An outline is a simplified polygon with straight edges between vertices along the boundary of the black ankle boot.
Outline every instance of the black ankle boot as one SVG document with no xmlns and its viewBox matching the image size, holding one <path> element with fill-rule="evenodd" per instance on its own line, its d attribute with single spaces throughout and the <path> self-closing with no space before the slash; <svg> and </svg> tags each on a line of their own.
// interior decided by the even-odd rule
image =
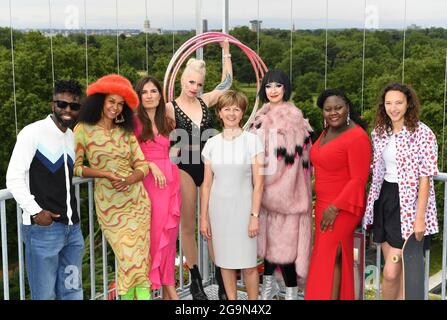
<svg viewBox="0 0 447 320">
<path fill-rule="evenodd" d="M 218 286 L 218 296 L 219 300 L 228 300 L 224 285 L 220 267 L 216 266 L 215 267 L 215 275 Z"/>
<path fill-rule="evenodd" d="M 198 268 L 197 265 L 194 265 L 193 268 L 190 268 L 191 283 L 190 286 L 190 292 L 192 296 L 193 300 L 208 300 L 208 298 L 204 291 L 202 284 L 202 279 Z"/>
</svg>

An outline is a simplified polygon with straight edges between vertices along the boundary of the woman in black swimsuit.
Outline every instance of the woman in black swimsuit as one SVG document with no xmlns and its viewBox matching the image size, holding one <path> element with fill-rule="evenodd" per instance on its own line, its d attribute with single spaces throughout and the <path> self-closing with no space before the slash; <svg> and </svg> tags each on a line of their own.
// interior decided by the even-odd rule
<svg viewBox="0 0 447 320">
<path fill-rule="evenodd" d="M 205 62 L 202 60 L 190 59 L 181 77 L 181 92 L 179 97 L 166 105 L 168 116 L 175 117 L 177 133 L 179 136 L 177 145 L 180 149 L 180 163 L 179 163 L 182 199 L 181 218 L 182 247 L 191 276 L 191 283 L 190 290 L 194 300 L 208 300 L 202 286 L 202 280 L 197 265 L 197 243 L 195 238 L 197 197 L 197 188 L 202 185 L 204 173 L 204 165 L 201 159 L 201 150 L 207 140 L 211 135 L 212 123 L 211 116 L 208 108 L 213 106 L 221 94 L 232 86 L 232 72 L 231 55 L 229 51 L 229 43 L 226 39 L 220 44 L 223 50 L 222 81 L 215 89 L 198 97 L 204 85 L 205 75 Z M 219 298 L 224 298 L 225 294 L 219 269 L 216 274 L 219 285 Z"/>
<path fill-rule="evenodd" d="M 205 103 L 202 98 L 197 97 L 201 107 L 202 119 L 199 127 L 189 117 L 179 106 L 175 100 L 172 103 L 174 107 L 176 126 L 177 130 L 182 129 L 186 133 L 188 138 L 186 139 L 186 135 L 179 137 L 177 142 L 177 146 L 180 147 L 180 155 L 181 159 L 178 165 L 179 168 L 189 174 L 197 187 L 200 187 L 204 178 L 204 165 L 200 158 L 196 159 L 197 155 L 197 151 L 202 149 L 206 141 L 209 131 L 205 132 L 207 130 L 212 130 L 212 119 L 208 107 Z"/>
</svg>

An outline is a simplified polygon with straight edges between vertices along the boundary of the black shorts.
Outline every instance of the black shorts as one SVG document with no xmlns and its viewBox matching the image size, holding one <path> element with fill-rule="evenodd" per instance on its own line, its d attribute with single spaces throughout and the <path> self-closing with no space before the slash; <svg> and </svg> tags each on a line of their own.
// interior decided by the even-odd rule
<svg viewBox="0 0 447 320">
<path fill-rule="evenodd" d="M 374 208 L 373 237 L 373 242 L 380 243 L 386 242 L 391 246 L 395 248 L 402 249 L 404 242 L 401 233 L 401 228 L 400 205 L 398 185 L 397 183 L 391 183 L 384 180 L 379 197 L 374 203 Z M 428 250 L 430 246 L 430 236 L 425 236 L 424 241 L 424 250 Z"/>
</svg>

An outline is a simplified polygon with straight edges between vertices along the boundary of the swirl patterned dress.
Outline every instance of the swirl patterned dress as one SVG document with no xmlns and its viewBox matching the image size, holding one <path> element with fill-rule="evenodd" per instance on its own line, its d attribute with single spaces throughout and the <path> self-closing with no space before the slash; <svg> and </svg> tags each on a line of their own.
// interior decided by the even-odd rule
<svg viewBox="0 0 447 320">
<path fill-rule="evenodd" d="M 150 200 L 142 182 L 135 183 L 129 186 L 128 190 L 121 192 L 116 191 L 109 180 L 105 178 L 95 178 L 94 196 L 97 218 L 102 231 L 113 250 L 118 262 L 118 294 L 123 295 L 130 289 L 134 287 L 150 287 L 149 273 L 150 267 L 150 259 L 149 252 L 150 240 L 149 236 L 151 213 Z M 117 127 L 109 131 L 100 126 L 81 123 L 74 128 L 76 156 L 74 168 L 74 174 L 82 177 L 82 166 L 85 157 L 88 161 L 91 169 L 114 171 L 120 176 L 130 176 L 134 170 L 141 170 L 146 177 L 149 171 L 148 165 L 141 150 L 134 134 L 125 132 L 122 128 Z"/>
</svg>

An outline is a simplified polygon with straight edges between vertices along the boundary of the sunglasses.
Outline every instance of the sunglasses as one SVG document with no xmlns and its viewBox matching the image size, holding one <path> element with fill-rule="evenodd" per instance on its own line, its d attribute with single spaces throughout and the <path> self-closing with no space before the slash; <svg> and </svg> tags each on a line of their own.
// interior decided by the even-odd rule
<svg viewBox="0 0 447 320">
<path fill-rule="evenodd" d="M 62 109 L 66 109 L 69 105 L 71 109 L 71 110 L 76 111 L 80 110 L 81 106 L 81 104 L 74 102 L 70 102 L 58 100 L 55 100 L 52 102 L 56 103 L 57 107 Z"/>
</svg>

